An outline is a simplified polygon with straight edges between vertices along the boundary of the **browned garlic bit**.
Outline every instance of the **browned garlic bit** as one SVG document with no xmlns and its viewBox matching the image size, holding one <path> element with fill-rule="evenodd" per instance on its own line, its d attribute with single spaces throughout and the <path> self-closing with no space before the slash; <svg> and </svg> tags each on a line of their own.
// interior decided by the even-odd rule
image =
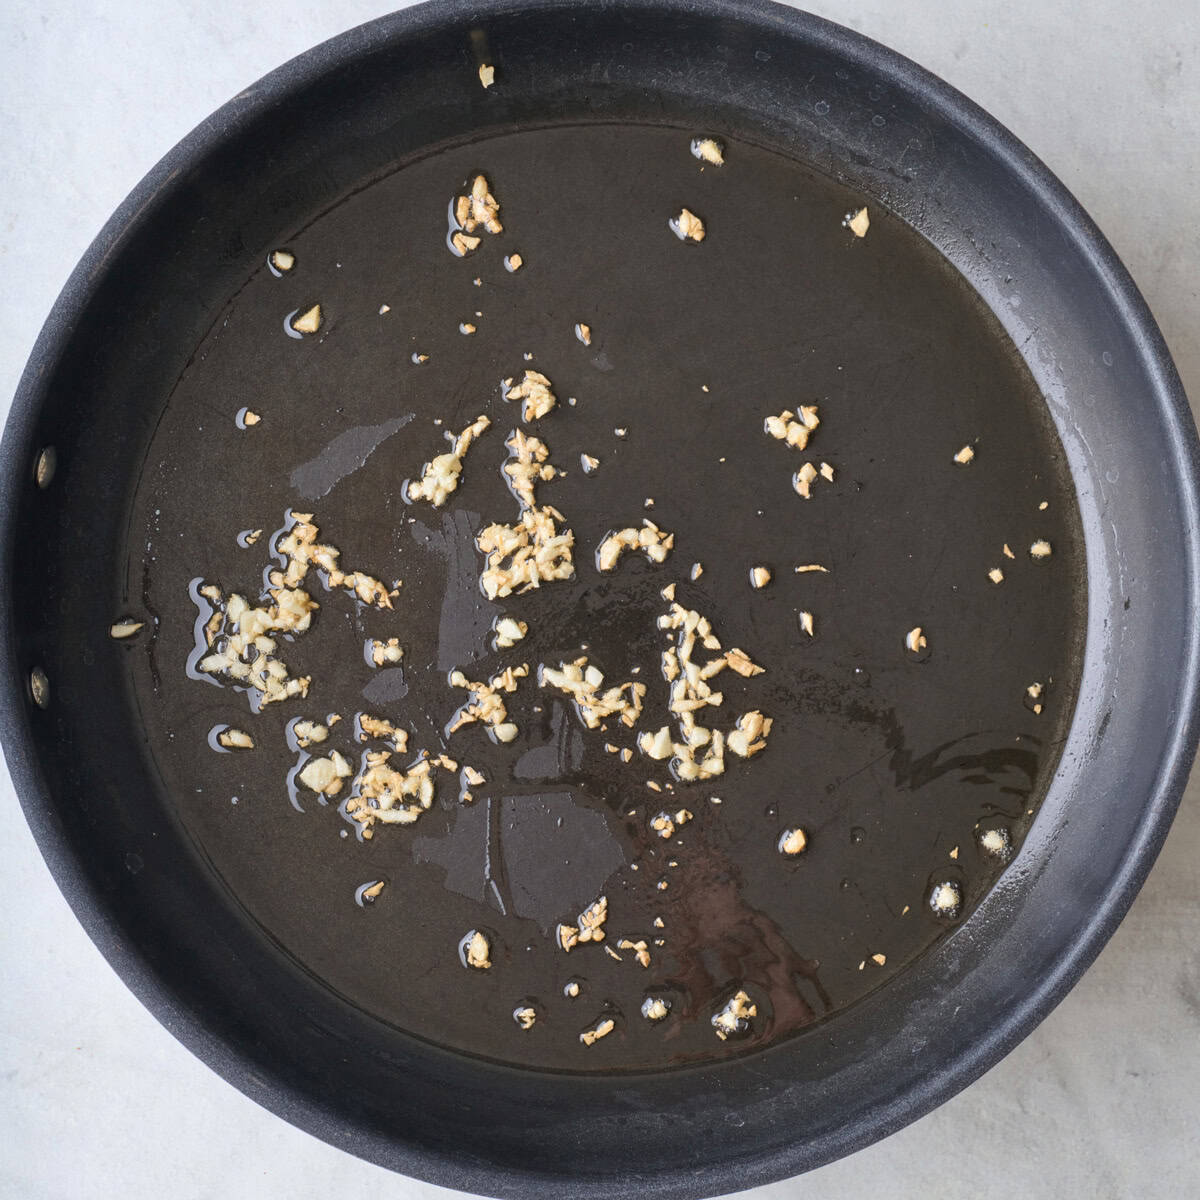
<svg viewBox="0 0 1200 1200">
<path fill-rule="evenodd" d="M 813 572 L 828 573 L 829 569 L 827 567 L 817 564 L 806 564 L 802 565 L 797 565 L 794 569 L 795 573 L 808 573 Z"/>
<path fill-rule="evenodd" d="M 415 352 L 411 356 L 411 361 L 417 365 L 423 364 L 428 361 L 429 356 L 426 354 Z"/>
<path fill-rule="evenodd" d="M 374 639 L 369 642 L 371 663 L 376 666 L 390 665 L 400 662 L 403 657 L 403 651 L 400 646 L 398 638 L 393 637 L 386 640 Z"/>
<path fill-rule="evenodd" d="M 303 785 L 316 793 L 334 797 L 343 789 L 345 779 L 353 775 L 353 768 L 341 753 L 335 750 L 327 757 L 316 757 L 309 759 L 297 777 Z"/>
<path fill-rule="evenodd" d="M 680 240 L 690 240 L 697 243 L 704 240 L 706 233 L 703 221 L 688 209 L 684 207 L 677 218 L 672 218 L 669 222 L 669 226 Z"/>
<path fill-rule="evenodd" d="M 868 231 L 870 223 L 868 210 L 865 206 L 856 211 L 845 215 L 842 224 L 846 227 L 858 238 L 864 238 Z"/>
<path fill-rule="evenodd" d="M 590 1046 L 613 1031 L 616 1023 L 610 1018 L 603 1018 L 592 1027 L 582 1032 L 579 1036 L 581 1043 L 586 1046 Z"/>
<path fill-rule="evenodd" d="M 1052 552 L 1052 548 L 1049 542 L 1044 540 L 1038 540 L 1033 543 L 1030 548 L 1030 554 L 1033 558 L 1038 560 L 1046 558 L 1050 556 Z"/>
<path fill-rule="evenodd" d="M 144 627 L 144 622 L 132 621 L 121 621 L 110 626 L 110 637 L 117 640 L 121 640 L 131 637 Z"/>
<path fill-rule="evenodd" d="M 556 938 L 562 950 L 569 953 L 571 949 L 577 945 L 589 942 L 601 943 L 605 937 L 604 925 L 608 914 L 607 897 L 602 895 L 578 915 L 576 926 L 561 923 L 557 926 Z"/>
<path fill-rule="evenodd" d="M 322 322 L 322 313 L 320 304 L 315 304 L 291 321 L 291 326 L 294 331 L 303 334 L 313 334 L 317 332 Z"/>
<path fill-rule="evenodd" d="M 799 470 L 793 477 L 793 487 L 800 496 L 807 500 L 811 498 L 811 486 L 819 476 L 819 472 L 811 462 L 805 462 Z"/>
<path fill-rule="evenodd" d="M 511 617 L 501 617 L 495 623 L 494 628 L 495 636 L 493 644 L 493 649 L 503 649 L 510 648 L 518 641 L 524 638 L 528 631 L 527 623 Z"/>
<path fill-rule="evenodd" d="M 407 730 L 398 728 L 385 718 L 375 717 L 366 713 L 361 713 L 358 718 L 359 731 L 358 738 L 360 742 L 375 740 L 390 741 L 395 751 L 402 754 L 407 750 L 408 736 Z"/>
<path fill-rule="evenodd" d="M 531 1006 L 526 1005 L 516 1008 L 513 1013 L 514 1020 L 522 1030 L 527 1031 L 533 1027 L 536 1021 L 536 1010 Z"/>
<path fill-rule="evenodd" d="M 955 463 L 962 465 L 967 465 L 975 458 L 975 452 L 972 446 L 968 444 L 963 446 L 953 457 Z"/>
<path fill-rule="evenodd" d="M 908 650 L 913 653 L 918 653 L 927 647 L 927 640 L 922 631 L 922 628 L 918 626 L 909 631 L 905 637 L 905 645 Z"/>
<path fill-rule="evenodd" d="M 804 830 L 798 826 L 784 831 L 780 836 L 777 847 L 780 853 L 787 856 L 796 856 L 803 852 L 807 845 L 807 837 Z"/>
<path fill-rule="evenodd" d="M 995 584 L 1000 584 L 1004 579 L 1004 573 L 1002 569 L 998 567 L 994 567 L 989 570 L 988 575 L 989 579 Z"/>
<path fill-rule="evenodd" d="M 502 395 L 505 400 L 524 400 L 522 418 L 526 423 L 545 417 L 556 405 L 557 399 L 553 391 L 551 382 L 545 375 L 527 368 L 520 383 L 514 385 L 513 378 L 506 378 L 502 385 Z"/>
<path fill-rule="evenodd" d="M 886 956 L 880 952 L 875 954 L 871 955 L 871 961 L 881 967 L 886 964 Z"/>
<path fill-rule="evenodd" d="M 487 936 L 478 930 L 471 930 L 464 937 L 460 943 L 460 959 L 465 967 L 484 971 L 491 968 L 490 954 L 490 944 Z"/>
<path fill-rule="evenodd" d="M 469 681 L 460 670 L 452 671 L 449 680 L 451 686 L 465 689 L 472 693 L 472 700 L 461 708 L 447 730 L 448 736 L 469 723 L 480 722 L 487 726 L 495 740 L 504 743 L 510 742 L 518 735 L 517 725 L 507 721 L 507 709 L 501 693 L 511 694 L 517 690 L 519 680 L 529 675 L 528 663 L 516 667 L 508 667 L 486 683 Z"/>
<path fill-rule="evenodd" d="M 369 901 L 373 901 L 379 897 L 386 885 L 386 881 L 380 880 L 363 889 L 361 893 L 362 898 Z"/>
<path fill-rule="evenodd" d="M 354 781 L 355 793 L 343 804 L 345 814 L 364 827 L 363 838 L 371 836 L 373 823 L 390 824 L 412 824 L 431 806 L 436 792 L 432 776 L 433 762 L 423 757 L 405 772 L 388 765 L 392 751 L 368 751 L 365 756 L 366 767 Z"/>
<path fill-rule="evenodd" d="M 219 733 L 217 739 L 220 745 L 228 749 L 253 749 L 255 744 L 250 735 L 242 730 L 234 728 L 227 728 Z"/>
<path fill-rule="evenodd" d="M 495 69 L 493 65 L 487 63 L 479 65 L 478 74 L 481 85 L 485 89 L 489 88 L 494 83 L 495 75 Z"/>
<path fill-rule="evenodd" d="M 291 725 L 292 734 L 299 748 L 306 749 L 313 745 L 323 743 L 329 737 L 329 730 L 326 725 L 309 719 L 298 719 Z"/>
<path fill-rule="evenodd" d="M 585 346 L 590 346 L 591 342 L 591 329 L 589 325 L 582 323 L 575 324 L 575 334 L 578 340 Z"/>
<path fill-rule="evenodd" d="M 1030 706 L 1035 715 L 1040 715 L 1043 710 L 1043 705 L 1041 701 L 1045 687 L 1039 682 L 1035 682 L 1027 687 L 1026 692 L 1028 699 L 1033 702 Z"/>
<path fill-rule="evenodd" d="M 723 1041 L 732 1036 L 737 1036 L 749 1032 L 751 1019 L 757 1015 L 757 1008 L 747 993 L 743 990 L 739 989 L 718 1012 L 712 1016 L 711 1022 L 718 1038 Z"/>
<path fill-rule="evenodd" d="M 542 687 L 554 687 L 571 696 L 580 718 L 588 728 L 595 729 L 609 716 L 619 715 L 622 723 L 632 728 L 640 716 L 646 688 L 641 682 L 630 681 L 601 692 L 605 677 L 596 667 L 589 664 L 585 655 L 569 664 L 565 663 L 556 668 L 543 665 L 539 670 L 539 681 Z"/>
<path fill-rule="evenodd" d="M 631 527 L 609 533 L 602 541 L 596 550 L 596 564 L 599 571 L 606 572 L 614 570 L 624 550 L 641 551 L 651 562 L 663 563 L 674 545 L 674 534 L 665 532 L 646 518 L 641 529 Z"/>
<path fill-rule="evenodd" d="M 447 431 L 445 435 L 452 444 L 452 451 L 436 457 L 424 465 L 421 479 L 408 485 L 408 499 L 414 502 L 425 500 L 438 507 L 457 489 L 465 455 L 474 440 L 480 436 L 492 423 L 486 415 L 481 415 L 457 436 Z"/>
<path fill-rule="evenodd" d="M 534 508 L 536 501 L 535 487 L 537 483 L 552 480 L 558 473 L 556 468 L 547 462 L 549 450 L 539 438 L 526 434 L 518 428 L 505 443 L 510 455 L 510 461 L 503 466 L 503 472 L 515 497 L 523 508 Z"/>
<path fill-rule="evenodd" d="M 622 939 L 618 944 L 618 949 L 634 951 L 636 961 L 644 968 L 648 968 L 651 964 L 651 957 L 645 940 L 633 941 L 629 939 Z"/>
<path fill-rule="evenodd" d="M 786 408 L 777 416 L 768 416 L 763 423 L 764 430 L 767 434 L 800 450 L 806 449 L 811 433 L 820 425 L 817 406 L 800 406 L 797 414 Z"/>
<path fill-rule="evenodd" d="M 571 579 L 574 574 L 572 555 L 573 533 L 569 529 L 561 531 L 556 523 L 564 520 L 562 514 L 552 506 L 526 507 L 515 525 L 492 524 L 481 531 L 476 540 L 477 548 L 487 556 L 487 564 L 479 580 L 489 600 L 506 597 L 514 591 L 522 591 L 539 586 L 543 581 Z"/>
<path fill-rule="evenodd" d="M 510 273 L 514 273 L 522 267 L 523 263 L 523 257 L 518 253 L 514 253 L 505 257 L 504 262 L 505 267 Z"/>
<path fill-rule="evenodd" d="M 956 844 L 955 848 L 954 846 L 949 853 L 949 857 L 953 860 L 957 860 L 959 853 L 959 848 Z"/>
<path fill-rule="evenodd" d="M 503 227 L 499 220 L 500 205 L 491 193 L 485 176 L 479 174 L 473 179 L 469 195 L 459 195 L 453 203 L 450 212 L 450 246 L 453 252 L 461 257 L 477 248 L 481 241 L 475 231 L 481 228 L 492 234 L 502 233 Z"/>
<path fill-rule="evenodd" d="M 271 253 L 271 263 L 279 272 L 286 272 L 292 269 L 295 264 L 295 256 L 288 251 L 281 249 L 277 249 Z"/>
<path fill-rule="evenodd" d="M 642 1016 L 648 1021 L 657 1022 L 664 1020 L 670 1013 L 670 1004 L 668 1000 L 654 996 L 647 996 L 643 1002 L 641 1009 Z"/>
<path fill-rule="evenodd" d="M 261 416 L 257 413 L 249 409 L 245 409 L 241 414 L 241 423 L 243 427 L 252 427 L 261 422 Z"/>
<path fill-rule="evenodd" d="M 718 166 L 723 165 L 723 145 L 713 138 L 696 138 L 691 141 L 691 152 L 693 156 L 707 163 Z"/>
<path fill-rule="evenodd" d="M 802 631 L 806 633 L 811 637 L 815 636 L 814 621 L 813 614 L 809 611 L 804 610 L 799 612 L 799 624 Z"/>
<path fill-rule="evenodd" d="M 477 331 L 477 327 L 473 323 L 467 322 L 462 322 L 459 326 L 460 333 L 467 336 L 472 335 Z"/>
</svg>

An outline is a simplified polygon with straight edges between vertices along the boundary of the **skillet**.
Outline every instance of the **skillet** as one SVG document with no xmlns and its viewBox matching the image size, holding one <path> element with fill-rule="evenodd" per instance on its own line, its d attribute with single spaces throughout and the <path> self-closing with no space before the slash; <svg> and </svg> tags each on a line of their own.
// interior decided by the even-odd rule
<svg viewBox="0 0 1200 1200">
<path fill-rule="evenodd" d="M 1119 267 L 1091 227 L 1028 157 L 974 111 L 913 68 L 815 20 L 770 9 L 740 9 L 739 23 L 690 9 L 541 14 L 536 40 L 518 17 L 495 12 L 486 17 L 492 39 L 503 39 L 505 75 L 520 79 L 520 34 L 537 41 L 561 25 L 564 62 L 571 47 L 586 54 L 586 96 L 595 105 L 594 63 L 607 35 L 624 55 L 657 28 L 660 49 L 716 44 L 748 50 L 758 107 L 744 119 L 753 139 L 783 138 L 790 151 L 877 198 L 923 233 L 968 276 L 1015 338 L 1046 397 L 1070 463 L 1088 547 L 1088 650 L 1070 740 L 1036 826 L 1003 883 L 966 926 L 853 1015 L 854 1024 L 701 1078 L 664 1075 L 619 1082 L 530 1078 L 428 1048 L 349 1035 L 356 1017 L 296 983 L 254 932 L 216 903 L 185 846 L 152 845 L 145 822 L 150 784 L 97 810 L 91 779 L 148 779 L 135 747 L 109 724 L 94 699 L 98 667 L 54 630 L 81 603 L 79 578 L 104 578 L 120 514 L 78 502 L 70 515 L 44 507 L 72 496 L 110 498 L 115 511 L 141 461 L 128 415 L 140 388 L 148 409 L 227 293 L 234 275 L 198 282 L 223 261 L 231 273 L 244 251 L 244 228 L 214 230 L 157 296 L 148 266 L 165 230 L 188 227 L 188 214 L 231 212 L 237 139 L 261 183 L 264 146 L 271 146 L 292 166 L 275 204 L 292 203 L 252 248 L 265 252 L 275 234 L 402 151 L 395 124 L 382 131 L 373 159 L 344 162 L 347 103 L 365 85 L 359 60 L 351 81 L 334 62 L 349 53 L 346 39 L 287 69 L 289 86 L 344 88 L 314 95 L 337 150 L 319 142 L 320 120 L 305 123 L 313 160 L 333 164 L 299 173 L 307 187 L 322 193 L 297 195 L 296 157 L 265 135 L 250 96 L 220 126 L 225 155 L 206 177 L 181 169 L 203 148 L 184 149 L 132 207 L 140 211 L 127 230 L 131 209 L 103 237 L 85 274 L 79 274 L 38 348 L 5 442 L 12 502 L 6 508 L 6 662 L 13 701 L 4 740 L 42 753 L 13 764 L 42 843 L 57 875 L 107 954 L 160 1014 L 249 1093 L 344 1146 L 443 1183 L 530 1193 L 542 1175 L 610 1195 L 652 1185 L 670 1195 L 725 1190 L 823 1162 L 917 1115 L 982 1069 L 1047 1008 L 1095 951 L 1133 894 L 1164 832 L 1191 746 L 1192 436 L 1165 352 Z M 806 102 L 793 90 L 802 74 L 810 90 L 814 67 L 829 66 L 832 94 L 860 104 L 860 118 L 881 98 L 867 95 L 885 77 L 891 127 L 922 120 L 931 140 L 974 168 L 897 175 L 870 120 L 807 132 Z M 454 10 L 422 11 L 359 32 L 361 54 L 390 81 L 409 38 L 430 38 L 420 56 L 430 71 L 443 60 L 462 68 Z M 655 103 L 679 124 L 742 128 L 703 93 L 703 71 L 665 72 Z M 110 362 L 104 348 L 126 343 L 106 323 L 157 316 L 170 338 L 143 340 L 132 362 Z M 427 1108 L 400 1138 L 387 1114 L 395 1112 L 396 1061 L 410 1086 L 426 1072 Z M 40 447 L 54 444 L 58 483 L 40 492 L 29 484 Z M 597 1129 L 620 1129 L 602 1172 L 582 1150 Z M 40 665 L 51 682 L 45 715 L 27 702 L 29 670 Z M 361 1053 L 341 1080 L 330 1071 L 330 1043 L 351 1043 Z M 425 121 L 412 131 L 413 147 L 459 130 Z M 1020 325 L 1002 294 L 1006 275 L 1022 280 Z M 108 597 L 86 619 L 88 628 L 107 629 Z M 623 119 L 638 119 L 636 107 L 622 109 L 620 96 L 601 93 Z M 283 1014 L 299 1009 L 302 1027 L 280 1030 Z M 194 958 L 217 927 L 219 948 Z M 644 102 L 643 77 L 623 103 Z M 362 1112 L 363 1093 L 377 1097 L 376 1114 Z M 110 453 L 86 456 L 86 444 L 105 444 Z M 874 71 L 862 92 L 853 71 Z M 170 200 L 196 208 L 158 212 Z M 128 258 L 140 236 L 146 257 Z"/>
</svg>

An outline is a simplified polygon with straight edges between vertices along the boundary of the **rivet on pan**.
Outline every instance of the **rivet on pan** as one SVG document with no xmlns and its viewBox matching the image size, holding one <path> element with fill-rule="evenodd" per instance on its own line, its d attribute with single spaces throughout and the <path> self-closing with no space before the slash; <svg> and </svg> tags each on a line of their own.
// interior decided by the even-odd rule
<svg viewBox="0 0 1200 1200">
<path fill-rule="evenodd" d="M 54 478 L 57 464 L 56 452 L 54 446 L 47 446 L 39 454 L 36 460 L 34 473 L 36 485 L 43 490 L 48 487 Z"/>
<path fill-rule="evenodd" d="M 36 667 L 31 671 L 30 680 L 30 689 L 34 702 L 42 709 L 47 709 L 50 701 L 50 687 L 48 678 L 42 667 Z"/>
</svg>

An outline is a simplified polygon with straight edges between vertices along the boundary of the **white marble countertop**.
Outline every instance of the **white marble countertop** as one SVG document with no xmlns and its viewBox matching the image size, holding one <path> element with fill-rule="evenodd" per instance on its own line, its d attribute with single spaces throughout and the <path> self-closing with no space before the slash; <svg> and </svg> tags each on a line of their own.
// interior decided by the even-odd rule
<svg viewBox="0 0 1200 1200">
<path fill-rule="evenodd" d="M 7 917 L 0 927 L 0 1192 L 4 1200 L 141 1200 L 148 1197 L 316 1200 L 355 1195 L 408 1200 L 452 1194 L 390 1174 L 332 1149 L 258 1108 L 192 1057 L 128 993 L 80 929 L 43 864 L 0 766 L 0 902 Z M 938 1111 L 884 1142 L 814 1174 L 751 1193 L 758 1200 L 852 1200 L 871 1195 L 903 1200 L 958 1194 L 979 1200 L 1200 1195 L 1200 778 L 1196 775 L 1159 862 L 1121 929 L 1080 984 L 1043 1025 L 993 1071 Z M 117 203 L 170 146 L 236 91 L 319 40 L 389 10 L 386 0 L 329 0 L 308 7 L 271 0 L 126 0 L 13 0 L 0 11 L 0 288 L 5 299 L 0 351 L 0 419 L 42 321 L 75 262 Z M 1194 400 L 1200 396 L 1200 9 L 1186 1 L 956 0 L 825 0 L 810 7 L 894 47 L 950 81 L 1007 124 L 1064 179 L 1111 239 L 1150 301 Z"/>
</svg>

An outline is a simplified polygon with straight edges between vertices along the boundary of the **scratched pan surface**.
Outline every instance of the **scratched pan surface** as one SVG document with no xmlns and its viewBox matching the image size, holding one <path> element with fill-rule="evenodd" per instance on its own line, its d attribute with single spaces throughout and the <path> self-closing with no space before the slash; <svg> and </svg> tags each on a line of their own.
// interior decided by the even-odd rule
<svg viewBox="0 0 1200 1200">
<path fill-rule="evenodd" d="M 1146 310 L 1106 244 L 1043 168 L 968 102 L 894 55 L 821 21 L 766 5 L 410 9 L 320 48 L 249 90 L 167 158 L 114 219 L 66 289 L 32 360 L 4 440 L 5 751 L 48 862 L 90 933 L 141 998 L 217 1071 L 291 1121 L 366 1158 L 448 1185 L 495 1194 L 712 1195 L 807 1169 L 892 1131 L 962 1087 L 1027 1032 L 1079 975 L 1124 912 L 1165 834 L 1194 744 L 1195 444 L 1176 377 Z M 564 698 L 529 684 L 510 701 L 519 739 L 496 747 L 476 725 L 448 737 L 450 668 L 481 679 L 508 662 L 555 663 L 588 652 L 611 680 L 645 679 L 648 712 L 665 720 L 660 591 L 667 583 L 768 670 L 724 685 L 730 714 L 760 707 L 776 720 L 767 751 L 705 786 L 682 788 L 659 763 L 607 753 L 630 733 L 584 731 Z M 245 694 L 190 677 L 198 579 L 254 593 L 288 509 L 310 511 L 348 564 L 404 584 L 387 613 L 314 585 L 322 612 L 287 660 L 314 680 L 308 700 L 251 713 Z M 352 821 L 294 785 L 287 721 L 339 712 L 347 755 L 357 711 L 389 715 L 419 747 L 476 765 L 488 780 L 465 805 L 451 775 L 421 822 L 361 841 Z M 479 593 L 475 531 L 517 513 L 498 471 L 517 414 L 498 385 L 529 366 L 550 375 L 561 403 L 537 428 L 565 476 L 540 487 L 576 533 L 576 579 L 492 605 Z M 400 485 L 480 412 L 492 419 L 446 509 L 405 505 Z M 445 247 L 447 202 L 477 170 L 493 181 L 506 229 L 463 260 Z M 805 402 L 820 406 L 812 457 L 836 468 L 803 502 L 790 483 L 801 457 L 760 433 L 762 416 Z M 591 552 L 607 530 L 649 516 L 677 536 L 670 559 L 597 573 Z M 603 891 L 611 935 L 648 941 L 650 968 L 582 946 L 564 957 L 552 930 Z M 748 1035 L 721 1043 L 709 1017 L 737 985 L 759 1008 Z M 492 935 L 493 968 L 467 973 L 454 947 L 470 927 Z M 666 223 L 685 203 L 708 223 L 703 245 L 679 243 Z M 505 611 L 530 623 L 525 643 L 497 653 L 489 627 Z M 361 648 L 376 636 L 400 636 L 404 663 L 373 670 Z M 963 891 L 958 921 L 928 912 L 929 887 L 949 879 Z M 254 752 L 215 754 L 207 735 L 222 724 L 252 731 Z M 325 317 L 317 336 L 287 337 L 284 318 L 318 301 Z M 687 148 L 697 133 L 724 140 L 727 164 L 703 169 Z M 779 831 L 800 824 L 811 845 L 794 864 L 775 851 Z M 695 817 L 664 842 L 648 820 L 684 805 Z M 980 834 L 1003 827 L 1013 842 L 1007 863 L 980 852 Z M 840 217 L 865 202 L 873 215 L 867 239 L 853 239 Z M 638 1014 L 648 991 L 672 1000 L 661 1027 Z M 585 1050 L 578 1033 L 609 1013 L 615 1031 Z M 147 623 L 127 644 L 107 636 L 123 615 Z M 39 488 L 31 465 L 48 445 L 56 466 Z M 283 277 L 265 266 L 279 245 L 297 257 Z M 902 638 L 919 624 L 929 653 L 909 656 Z M 1049 683 L 1040 713 L 1023 702 L 1033 680 Z M 37 706 L 27 682 L 35 667 L 50 681 Z M 529 1032 L 510 1017 L 525 1002 L 539 1013 Z M 755 593 L 747 572 L 769 565 L 772 585 Z M 387 886 L 368 907 L 354 893 L 375 879 Z M 496 85 L 479 87 L 479 63 L 496 64 Z"/>
</svg>

